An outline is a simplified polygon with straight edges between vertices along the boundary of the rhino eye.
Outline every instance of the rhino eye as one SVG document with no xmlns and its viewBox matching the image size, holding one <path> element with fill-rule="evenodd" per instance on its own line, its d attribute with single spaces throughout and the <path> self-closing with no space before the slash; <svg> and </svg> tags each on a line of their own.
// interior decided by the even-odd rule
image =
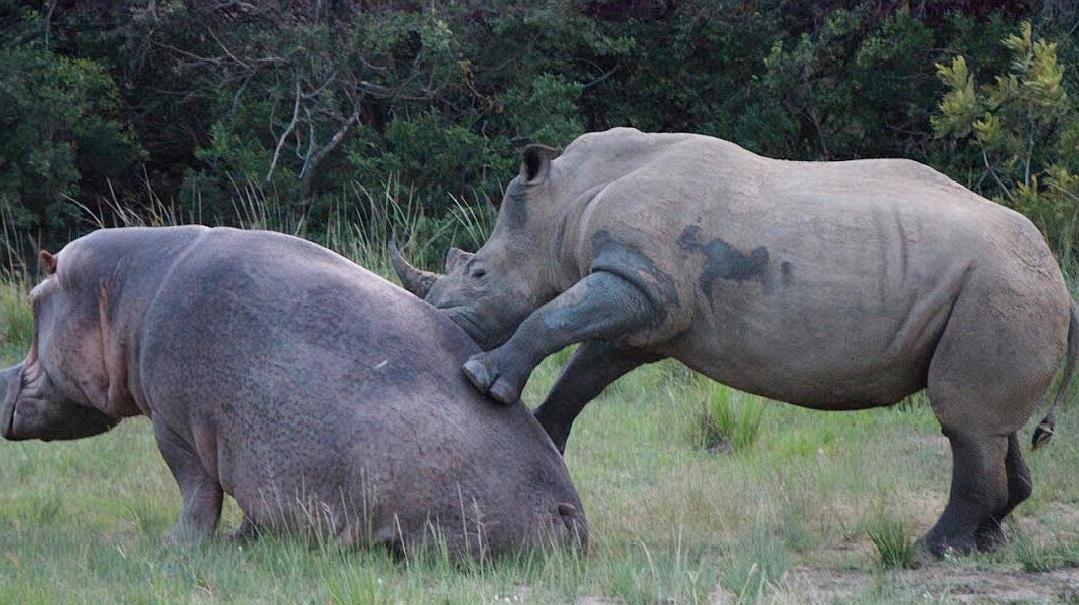
<svg viewBox="0 0 1079 605">
<path fill-rule="evenodd" d="M 486 270 L 482 268 L 478 268 L 478 269 L 473 270 L 472 275 L 473 278 L 481 278 L 487 274 Z"/>
</svg>

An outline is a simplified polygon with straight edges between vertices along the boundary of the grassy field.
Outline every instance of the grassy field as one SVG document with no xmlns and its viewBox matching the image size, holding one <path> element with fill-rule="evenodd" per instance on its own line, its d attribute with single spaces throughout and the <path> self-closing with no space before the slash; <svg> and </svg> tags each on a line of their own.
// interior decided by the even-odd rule
<svg viewBox="0 0 1079 605">
<path fill-rule="evenodd" d="M 569 444 L 567 462 L 586 508 L 594 542 L 587 558 L 546 552 L 474 566 L 457 566 L 433 555 L 396 562 L 382 552 L 344 552 L 331 545 L 270 536 L 241 547 L 219 540 L 191 551 L 163 546 L 159 538 L 179 513 L 179 493 L 154 444 L 148 421 L 130 418 L 105 436 L 69 443 L 0 443 L 0 603 L 491 603 L 824 603 L 1079 602 L 1079 409 L 1062 411 L 1056 438 L 1049 447 L 1027 456 L 1035 483 L 1034 497 L 1018 509 L 1008 529 L 1013 539 L 1000 551 L 903 570 L 912 540 L 932 524 L 946 500 L 950 463 L 947 444 L 921 395 L 893 408 L 851 413 L 814 412 L 745 395 L 698 377 L 672 361 L 641 368 L 617 383 L 583 413 Z M 25 353 L 30 324 L 23 282 L 0 283 L 0 358 L 6 366 Z M 538 404 L 567 356 L 565 351 L 544 362 L 527 387 L 525 401 Z M 231 501 L 226 507 L 224 530 L 239 523 L 239 512 Z"/>
</svg>

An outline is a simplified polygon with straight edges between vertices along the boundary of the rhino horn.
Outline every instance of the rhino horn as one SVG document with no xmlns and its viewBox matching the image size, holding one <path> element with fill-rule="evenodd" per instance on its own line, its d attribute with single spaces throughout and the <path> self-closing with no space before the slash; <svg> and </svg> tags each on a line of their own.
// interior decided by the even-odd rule
<svg viewBox="0 0 1079 605">
<path fill-rule="evenodd" d="M 421 298 L 425 298 L 433 284 L 440 276 L 435 273 L 424 271 L 413 266 L 406 260 L 396 245 L 395 238 L 391 237 L 389 244 L 390 259 L 394 270 L 400 279 L 404 288 L 410 292 Z"/>
</svg>

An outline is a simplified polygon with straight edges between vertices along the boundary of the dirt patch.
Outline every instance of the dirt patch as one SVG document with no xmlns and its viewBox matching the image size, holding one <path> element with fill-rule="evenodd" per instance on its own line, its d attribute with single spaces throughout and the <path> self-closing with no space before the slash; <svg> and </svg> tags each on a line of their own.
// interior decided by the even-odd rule
<svg viewBox="0 0 1079 605">
<path fill-rule="evenodd" d="M 1079 569 L 1065 569 L 1042 573 L 1026 573 L 973 570 L 941 566 L 914 570 L 875 574 L 863 571 L 811 568 L 797 568 L 788 573 L 782 592 L 796 602 L 813 603 L 845 602 L 857 598 L 871 597 L 875 593 L 885 598 L 901 591 L 926 601 L 953 603 L 1079 603 Z"/>
</svg>

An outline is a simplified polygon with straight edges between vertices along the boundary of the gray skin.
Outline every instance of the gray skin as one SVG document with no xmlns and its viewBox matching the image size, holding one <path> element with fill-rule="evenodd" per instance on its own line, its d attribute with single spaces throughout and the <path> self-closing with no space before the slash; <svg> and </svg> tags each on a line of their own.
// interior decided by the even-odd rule
<svg viewBox="0 0 1079 605">
<path fill-rule="evenodd" d="M 386 545 L 398 554 L 419 546 L 436 531 L 453 555 L 478 557 L 549 544 L 585 546 L 588 537 L 583 509 L 558 451 L 523 405 L 492 406 L 455 369 L 479 349 L 453 322 L 395 285 L 310 242 L 277 233 L 189 227 L 105 229 L 73 241 L 55 256 L 42 252 L 39 259 L 47 277 L 31 291 L 36 335 L 26 361 L 0 373 L 0 431 L 6 439 L 74 439 L 103 433 L 127 416 L 149 416 L 160 451 L 177 481 L 183 500 L 182 513 L 169 538 L 193 544 L 214 534 L 225 493 L 234 497 L 245 515 L 241 536 L 262 528 L 326 532 L 344 545 Z"/>
<path fill-rule="evenodd" d="M 982 198 L 925 165 L 904 159 L 796 163 L 760 157 L 729 142 L 694 134 L 648 134 L 622 128 L 579 137 L 561 154 L 540 146 L 526 149 L 519 175 L 509 183 L 492 236 L 474 256 L 451 250 L 445 276 L 416 271 L 394 250 L 395 264 L 407 287 L 447 313 L 486 350 L 468 359 L 463 371 L 477 388 L 501 402 L 516 402 L 531 371 L 543 358 L 570 344 L 581 343 L 536 415 L 562 450 L 576 414 L 612 381 L 642 364 L 670 357 L 724 384 L 770 398 L 819 410 L 852 410 L 891 405 L 924 388 L 954 453 L 951 495 L 942 516 L 919 544 L 934 555 L 992 549 L 1003 537 L 1000 521 L 1031 492 L 1030 478 L 1016 438 L 1051 383 L 1067 347 L 1066 376 L 1070 378 L 1079 344 L 1072 303 L 1057 263 L 1037 229 L 1024 216 Z M 1035 438 L 1041 444 L 1051 433 L 1051 413 Z"/>
</svg>

